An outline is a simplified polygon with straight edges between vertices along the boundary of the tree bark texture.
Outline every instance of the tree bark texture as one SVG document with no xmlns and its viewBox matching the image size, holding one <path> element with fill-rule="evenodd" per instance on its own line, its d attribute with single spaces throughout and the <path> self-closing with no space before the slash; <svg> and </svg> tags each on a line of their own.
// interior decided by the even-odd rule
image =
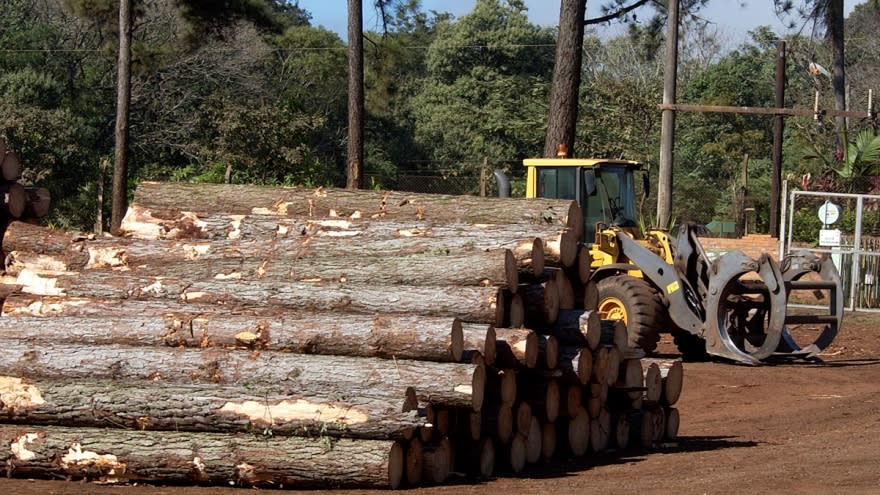
<svg viewBox="0 0 880 495">
<path fill-rule="evenodd" d="M 251 353 L 238 350 L 79 345 L 73 344 L 31 344 L 14 341 L 3 341 L 5 351 L 0 357 L 0 373 L 29 379 L 42 378 L 145 380 L 167 383 L 214 383 L 230 385 L 277 385 L 280 392 L 377 396 L 402 396 L 408 387 L 414 387 L 420 400 L 442 404 L 468 407 L 479 410 L 482 405 L 486 376 L 484 365 L 330 356 L 305 355 L 268 351 Z"/>
<path fill-rule="evenodd" d="M 586 0 L 562 0 L 560 10 L 559 26 L 550 98 L 550 112 L 544 147 L 544 157 L 550 158 L 557 157 L 557 145 L 564 145 L 566 149 L 573 153 L 575 142 L 575 132 L 577 120 L 582 59 Z"/>
<path fill-rule="evenodd" d="M 318 394 L 278 393 L 279 388 L 268 384 L 264 386 L 236 386 L 209 384 L 185 385 L 128 380 L 94 379 L 70 380 L 26 379 L 10 376 L 0 376 L 0 409 L 5 423 L 179 431 L 230 433 L 234 432 L 309 437 L 329 436 L 374 439 L 409 439 L 425 422 L 413 404 L 407 404 L 404 395 L 370 397 L 353 395 L 330 397 Z"/>
<path fill-rule="evenodd" d="M 221 213 L 239 215 L 256 213 L 318 217 L 338 216 L 342 217 L 395 219 L 408 221 L 423 220 L 440 223 L 505 224 L 553 224 L 565 228 L 569 216 L 580 215 L 580 208 L 575 201 L 537 198 L 525 200 L 521 198 L 485 198 L 463 195 L 446 195 L 388 191 L 292 188 L 245 185 L 141 182 L 136 189 L 133 204 L 143 209 L 151 210 L 154 216 L 174 218 L 184 212 L 199 215 Z"/>
<path fill-rule="evenodd" d="M 107 482 L 144 481 L 206 483 L 240 486 L 260 486 L 310 488 L 351 487 L 396 488 L 401 485 L 403 469 L 403 449 L 398 442 L 372 440 L 257 436 L 249 434 L 228 434 L 139 431 L 115 429 L 70 428 L 50 426 L 14 426 L 0 425 L 0 441 L 9 447 L 0 455 L 10 474 L 19 477 L 69 477 Z"/>
<path fill-rule="evenodd" d="M 192 280 L 170 277 L 129 276 L 122 273 L 102 271 L 68 272 L 40 272 L 23 270 L 16 279 L 23 292 L 39 295 L 103 298 L 165 299 L 198 304 L 233 305 L 260 305 L 304 311 L 326 311 L 330 312 L 411 314 L 456 317 L 468 322 L 497 324 L 502 316 L 498 314 L 496 303 L 500 289 L 491 287 L 433 286 L 412 285 L 372 286 L 341 283 L 315 283 L 293 282 L 281 285 L 263 281 L 221 280 Z"/>
<path fill-rule="evenodd" d="M 31 343 L 61 343 L 101 345 L 163 346 L 201 348 L 213 347 L 281 351 L 297 353 L 451 362 L 460 362 L 466 351 L 477 350 L 465 345 L 461 323 L 452 318 L 386 314 L 364 315 L 337 315 L 326 313 L 265 312 L 252 315 L 229 314 L 221 308 L 209 313 L 174 313 L 169 311 L 150 315 L 137 313 L 111 313 L 95 316 L 66 316 L 52 317 L 5 316 L 0 319 L 0 338 L 17 339 Z M 485 340 L 488 326 L 478 324 Z"/>
</svg>

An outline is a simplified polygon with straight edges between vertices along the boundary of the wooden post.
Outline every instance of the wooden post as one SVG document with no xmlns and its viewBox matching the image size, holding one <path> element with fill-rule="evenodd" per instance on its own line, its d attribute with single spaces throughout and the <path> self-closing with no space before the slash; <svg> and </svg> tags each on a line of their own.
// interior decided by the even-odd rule
<svg viewBox="0 0 880 495">
<path fill-rule="evenodd" d="M 667 226 L 671 217 L 673 181 L 675 112 L 664 108 L 662 112 L 661 133 L 661 143 L 658 186 L 657 226 Z M 666 52 L 664 67 L 664 81 L 663 104 L 672 104 L 676 103 L 676 87 L 678 56 L 678 42 L 679 0 L 668 0 L 668 10 Z"/>
<path fill-rule="evenodd" d="M 784 126 L 784 118 L 781 114 L 774 117 L 773 138 L 773 143 L 771 165 L 770 223 L 770 236 L 779 237 L 779 205 L 781 190 L 782 145 Z M 775 90 L 775 106 L 780 109 L 785 103 L 785 91 L 786 81 L 785 77 L 786 59 L 785 51 L 786 47 L 785 41 L 778 41 L 777 48 Z"/>
</svg>

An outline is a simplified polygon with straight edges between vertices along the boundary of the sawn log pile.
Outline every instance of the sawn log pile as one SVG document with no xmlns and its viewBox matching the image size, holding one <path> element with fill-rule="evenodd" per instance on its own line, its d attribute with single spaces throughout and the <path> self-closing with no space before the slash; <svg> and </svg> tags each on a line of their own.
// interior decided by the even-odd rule
<svg viewBox="0 0 880 495">
<path fill-rule="evenodd" d="M 414 487 L 465 479 L 532 473 L 565 459 L 630 449 L 646 449 L 676 438 L 683 369 L 678 361 L 649 360 L 630 345 L 624 323 L 601 320 L 596 310 L 597 292 L 589 277 L 587 252 L 577 244 L 583 222 L 577 203 L 558 200 L 493 199 L 386 192 L 144 182 L 138 188 L 119 237 L 96 237 L 11 221 L 3 238 L 6 274 L 0 332 L 0 396 L 2 455 L 10 475 L 282 487 Z"/>
</svg>

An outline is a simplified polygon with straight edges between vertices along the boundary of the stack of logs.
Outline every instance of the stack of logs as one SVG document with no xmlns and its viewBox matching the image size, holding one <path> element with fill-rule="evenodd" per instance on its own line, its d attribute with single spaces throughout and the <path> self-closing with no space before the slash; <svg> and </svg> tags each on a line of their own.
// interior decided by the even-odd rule
<svg viewBox="0 0 880 495">
<path fill-rule="evenodd" d="M 558 200 L 495 199 L 385 192 L 143 182 L 122 225 L 126 236 L 97 238 L 13 221 L 2 238 L 8 279 L 14 278 L 0 316 L 0 398 L 2 458 L 12 475 L 293 487 L 410 487 L 442 483 L 450 477 L 480 479 L 602 451 L 635 447 L 648 448 L 676 436 L 683 367 L 678 361 L 648 360 L 628 342 L 625 324 L 598 318 L 596 285 L 589 282 L 588 255 L 577 243 L 584 220 L 576 203 Z"/>
<path fill-rule="evenodd" d="M 28 221 L 36 221 L 46 216 L 49 212 L 50 196 L 48 189 L 34 186 L 24 186 L 18 182 L 21 176 L 22 168 L 19 158 L 14 151 L 7 149 L 7 142 L 0 136 L 0 192 L 3 198 L 3 202 L 0 208 L 0 224 L 5 224 L 13 220 Z"/>
</svg>

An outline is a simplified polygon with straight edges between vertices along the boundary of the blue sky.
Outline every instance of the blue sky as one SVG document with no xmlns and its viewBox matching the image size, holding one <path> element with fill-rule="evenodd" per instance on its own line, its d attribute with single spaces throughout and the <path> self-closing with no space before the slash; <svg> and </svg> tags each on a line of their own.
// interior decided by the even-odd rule
<svg viewBox="0 0 880 495">
<path fill-rule="evenodd" d="M 701 14 L 704 18 L 718 25 L 720 34 L 732 47 L 748 40 L 747 32 L 758 25 L 768 25 L 778 32 L 784 32 L 784 26 L 774 14 L 772 0 L 712 0 Z M 299 0 L 299 6 L 312 13 L 312 24 L 322 26 L 338 33 L 344 40 L 347 29 L 346 0 Z M 548 26 L 557 24 L 559 12 L 559 0 L 526 0 L 529 16 L 533 23 Z M 425 11 L 435 10 L 449 12 L 457 16 L 466 15 L 473 7 L 475 0 L 422 0 L 422 6 Z M 379 29 L 377 14 L 371 0 L 363 0 L 365 30 Z M 599 0 L 587 0 L 588 16 L 599 16 L 599 8 L 603 2 Z M 844 0 L 847 15 L 859 1 L 855 0 Z M 613 29 L 605 26 L 597 26 L 597 32 L 601 35 L 603 30 Z"/>
</svg>

